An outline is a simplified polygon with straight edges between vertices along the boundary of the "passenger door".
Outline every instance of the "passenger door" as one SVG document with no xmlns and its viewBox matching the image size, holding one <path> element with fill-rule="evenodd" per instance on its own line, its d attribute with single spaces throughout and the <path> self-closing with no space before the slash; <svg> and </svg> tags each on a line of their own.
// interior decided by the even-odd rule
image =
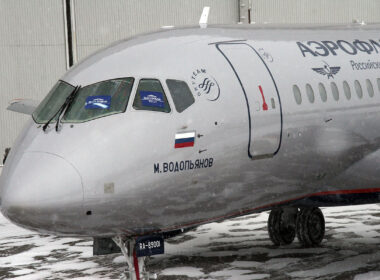
<svg viewBox="0 0 380 280">
<path fill-rule="evenodd" d="M 254 47 L 244 42 L 236 43 L 220 43 L 216 44 L 217 48 L 225 58 L 228 64 L 232 69 L 241 87 L 241 96 L 245 99 L 247 107 L 247 115 L 249 122 L 249 130 L 248 153 L 249 157 L 253 159 L 259 159 L 271 157 L 277 153 L 281 144 L 282 122 L 282 115 L 280 97 L 275 82 L 269 69 Z"/>
</svg>

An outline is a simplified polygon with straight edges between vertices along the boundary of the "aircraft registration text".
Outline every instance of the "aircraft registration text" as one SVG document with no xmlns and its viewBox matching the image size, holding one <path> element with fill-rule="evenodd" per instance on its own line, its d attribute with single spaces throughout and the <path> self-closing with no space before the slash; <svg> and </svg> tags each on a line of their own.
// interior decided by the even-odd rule
<svg viewBox="0 0 380 280">
<path fill-rule="evenodd" d="M 149 256 L 154 255 L 160 254 L 164 254 L 164 240 L 162 236 L 161 235 L 158 235 L 154 236 L 149 236 L 139 237 L 136 241 L 136 243 L 135 248 L 137 257 Z"/>
</svg>

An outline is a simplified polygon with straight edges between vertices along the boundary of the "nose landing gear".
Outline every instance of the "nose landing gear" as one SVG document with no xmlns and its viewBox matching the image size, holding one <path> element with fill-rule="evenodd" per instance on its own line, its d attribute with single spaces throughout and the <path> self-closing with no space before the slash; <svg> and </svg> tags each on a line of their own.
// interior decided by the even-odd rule
<svg viewBox="0 0 380 280">
<path fill-rule="evenodd" d="M 135 247 L 136 243 L 136 239 L 130 239 L 126 240 L 120 236 L 118 236 L 113 238 L 113 240 L 120 248 L 123 254 L 126 259 L 128 267 L 125 270 L 122 276 L 121 280 L 142 280 L 157 279 L 157 275 L 148 273 L 145 268 L 145 257 L 139 258 L 136 255 Z"/>
<path fill-rule="evenodd" d="M 271 241 L 276 245 L 287 245 L 292 243 L 296 235 L 303 246 L 306 247 L 317 246 L 322 242 L 325 232 L 325 220 L 322 212 L 319 208 L 313 207 L 308 208 L 301 208 L 299 211 L 298 208 L 285 208 L 273 209 L 270 213 L 268 221 L 268 231 Z"/>
</svg>

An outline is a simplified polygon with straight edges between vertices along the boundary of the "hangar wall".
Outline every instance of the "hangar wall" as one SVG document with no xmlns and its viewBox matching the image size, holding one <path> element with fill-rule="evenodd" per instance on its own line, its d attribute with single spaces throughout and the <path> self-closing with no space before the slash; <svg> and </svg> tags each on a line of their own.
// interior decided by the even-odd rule
<svg viewBox="0 0 380 280">
<path fill-rule="evenodd" d="M 380 22 L 380 1 L 376 0 L 288 0 L 245 0 L 240 3 L 243 4 L 242 11 L 242 22 L 248 22 L 248 17 L 247 10 L 251 8 L 251 21 L 259 23 L 309 23 L 332 24 L 339 24 L 350 23 L 354 21 L 359 22 L 363 21 L 367 23 L 376 22 Z"/>
<path fill-rule="evenodd" d="M 208 21 L 215 24 L 232 24 L 237 22 L 239 15 L 238 0 L 141 0 L 134 1 L 118 0 L 108 1 L 100 0 L 75 0 L 74 2 L 76 29 L 77 51 L 79 61 L 94 51 L 115 41 L 138 34 L 153 31 L 158 29 L 162 26 L 173 26 L 193 25 L 198 23 L 201 14 L 204 6 L 208 6 L 212 7 Z M 89 16 L 89 6 L 96 17 Z"/>
<path fill-rule="evenodd" d="M 64 26 L 62 0 L 0 0 L 0 7 L 0 164 L 2 164 L 3 154 L 5 147 L 10 147 L 29 116 L 6 111 L 9 101 L 18 98 L 29 98 L 40 100 L 45 96 L 52 85 L 64 72 L 66 68 L 65 45 Z"/>
<path fill-rule="evenodd" d="M 115 41 L 141 33 L 155 30 L 164 25 L 190 25 L 197 24 L 204 6 L 212 6 L 212 11 L 209 18 L 209 23 L 233 23 L 238 21 L 238 0 L 106 0 L 0 0 L 0 167 L 4 149 L 11 146 L 23 126 L 30 117 L 5 110 L 11 100 L 18 98 L 26 98 L 40 100 L 45 96 L 53 85 L 66 71 L 67 57 L 66 52 L 65 19 L 67 3 L 71 5 L 75 33 L 77 57 L 81 59 L 98 49 Z"/>
<path fill-rule="evenodd" d="M 16 98 L 28 98 L 40 100 L 44 97 L 52 86 L 66 70 L 68 62 L 66 28 L 66 9 L 69 4 L 73 28 L 73 42 L 72 49 L 75 57 L 79 60 L 110 43 L 139 33 L 152 31 L 166 25 L 197 25 L 203 6 L 212 6 L 208 23 L 230 23 L 239 22 L 248 23 L 248 19 L 258 23 L 270 22 L 275 23 L 350 23 L 354 21 L 380 22 L 380 1 L 376 0 L 230 0 L 66 0 L 0 0 L 0 160 L 5 147 L 10 147 L 24 124 L 29 117 L 5 110 L 9 101 Z"/>
</svg>

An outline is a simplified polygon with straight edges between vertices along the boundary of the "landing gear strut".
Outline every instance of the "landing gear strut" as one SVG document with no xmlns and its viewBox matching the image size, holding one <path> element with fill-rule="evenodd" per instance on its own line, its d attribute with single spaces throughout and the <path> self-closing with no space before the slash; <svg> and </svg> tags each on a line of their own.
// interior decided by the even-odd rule
<svg viewBox="0 0 380 280">
<path fill-rule="evenodd" d="M 301 208 L 299 210 L 296 208 L 283 208 L 273 209 L 270 213 L 268 221 L 268 231 L 271 241 L 276 245 L 287 245 L 292 243 L 296 235 L 303 247 L 317 246 L 322 242 L 325 232 L 325 222 L 323 214 L 319 208 L 313 207 Z"/>
<path fill-rule="evenodd" d="M 124 240 L 121 236 L 113 237 L 113 240 L 120 248 L 122 252 L 126 259 L 128 267 L 125 270 L 121 279 L 124 280 L 144 280 L 155 279 L 158 277 L 155 275 L 150 275 L 145 269 L 145 257 L 139 258 L 136 255 L 135 247 L 136 241 L 133 239 Z"/>
</svg>

